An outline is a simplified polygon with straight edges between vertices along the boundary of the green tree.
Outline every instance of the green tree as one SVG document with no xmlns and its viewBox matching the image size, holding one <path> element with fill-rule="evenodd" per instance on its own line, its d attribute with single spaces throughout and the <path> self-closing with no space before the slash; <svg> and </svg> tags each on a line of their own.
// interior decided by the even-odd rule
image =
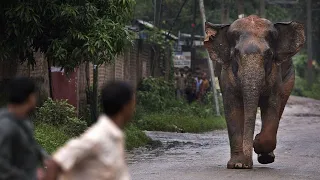
<svg viewBox="0 0 320 180">
<path fill-rule="evenodd" d="M 28 61 L 30 65 L 35 63 L 33 53 L 39 50 L 54 64 L 67 69 L 72 69 L 84 62 L 93 62 L 98 65 L 103 63 L 112 61 L 117 54 L 121 53 L 130 37 L 125 25 L 131 20 L 135 1 L 131 0 L 54 0 L 5 0 L 2 4 L 0 8 L 0 60 L 9 60 L 18 59 L 21 61 Z"/>
<path fill-rule="evenodd" d="M 114 57 L 122 52 L 130 40 L 130 34 L 125 26 L 131 21 L 134 10 L 135 0 L 34 0 L 4 0 L 1 5 L 0 10 L 0 60 L 19 60 L 23 62 L 27 61 L 31 65 L 35 65 L 34 53 L 38 51 L 44 53 L 49 65 L 56 65 L 62 67 L 68 72 L 83 63 L 93 63 L 96 67 L 104 63 L 109 63 L 113 61 Z M 92 120 L 96 119 L 97 115 L 97 79 L 98 69 L 94 68 L 94 73 L 93 88 L 91 92 Z M 51 73 L 49 73 L 49 82 L 50 78 Z"/>
</svg>

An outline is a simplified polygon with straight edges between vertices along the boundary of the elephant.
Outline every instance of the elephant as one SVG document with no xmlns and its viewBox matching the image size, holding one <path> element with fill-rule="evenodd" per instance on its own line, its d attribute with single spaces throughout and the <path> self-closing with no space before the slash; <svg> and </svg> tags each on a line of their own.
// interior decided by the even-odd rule
<svg viewBox="0 0 320 180">
<path fill-rule="evenodd" d="M 206 22 L 205 26 L 206 36 L 204 41 L 204 45 L 207 50 L 214 65 L 215 73 L 218 78 L 222 96 L 230 146 L 230 159 L 227 164 L 227 169 L 251 169 L 253 165 L 252 155 L 254 151 L 258 156 L 258 163 L 265 164 L 273 163 L 275 159 L 274 151 L 277 143 L 277 133 L 281 116 L 294 85 L 295 77 L 295 73 L 292 58 L 301 49 L 305 42 L 304 25 L 298 22 L 291 22 L 273 23 L 268 20 L 255 15 L 251 15 L 237 20 L 230 24 L 222 25 Z M 257 110 L 260 106 L 262 124 L 260 132 L 254 137 L 254 132 Z"/>
</svg>

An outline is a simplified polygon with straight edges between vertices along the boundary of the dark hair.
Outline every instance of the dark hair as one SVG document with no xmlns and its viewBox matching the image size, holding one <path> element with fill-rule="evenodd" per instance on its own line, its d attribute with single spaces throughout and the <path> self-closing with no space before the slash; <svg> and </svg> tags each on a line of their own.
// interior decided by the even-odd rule
<svg viewBox="0 0 320 180">
<path fill-rule="evenodd" d="M 101 93 L 101 102 L 103 107 L 102 107 L 105 114 L 109 116 L 113 116 L 119 113 L 125 105 L 129 103 L 132 100 L 134 93 L 133 87 L 129 84 L 125 82 L 119 81 L 115 81 L 107 83 L 103 86 Z"/>
<path fill-rule="evenodd" d="M 37 88 L 35 83 L 32 79 L 25 77 L 17 77 L 13 79 L 9 82 L 8 90 L 7 88 L 8 94 L 8 99 L 9 103 L 14 104 L 22 104 L 26 102 L 30 95 L 37 92 Z"/>
</svg>

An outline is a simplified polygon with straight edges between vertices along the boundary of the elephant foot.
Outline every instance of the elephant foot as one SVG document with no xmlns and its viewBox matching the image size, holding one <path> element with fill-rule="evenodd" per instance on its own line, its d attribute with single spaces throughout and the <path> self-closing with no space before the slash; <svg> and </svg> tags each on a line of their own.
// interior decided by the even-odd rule
<svg viewBox="0 0 320 180">
<path fill-rule="evenodd" d="M 227 168 L 230 169 L 252 169 L 253 164 L 252 159 L 248 158 L 243 155 L 238 155 L 236 156 L 232 156 L 228 163 L 227 164 Z"/>
<path fill-rule="evenodd" d="M 274 137 L 263 134 L 257 134 L 254 140 L 253 145 L 254 150 L 256 154 L 267 154 L 274 151 L 273 150 L 276 148 L 276 138 Z"/>
<path fill-rule="evenodd" d="M 266 153 L 258 154 L 258 162 L 261 164 L 269 164 L 274 162 L 275 158 L 275 156 L 273 152 L 269 152 L 271 153 Z"/>
</svg>

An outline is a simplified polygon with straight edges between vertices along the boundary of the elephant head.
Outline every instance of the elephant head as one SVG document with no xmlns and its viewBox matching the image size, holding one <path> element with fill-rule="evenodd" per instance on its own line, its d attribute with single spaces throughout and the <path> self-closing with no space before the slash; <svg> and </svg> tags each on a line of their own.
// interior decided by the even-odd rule
<svg viewBox="0 0 320 180">
<path fill-rule="evenodd" d="M 297 22 L 273 23 L 266 19 L 260 18 L 254 15 L 252 15 L 245 18 L 238 19 L 230 25 L 217 25 L 206 22 L 206 35 L 204 44 L 209 53 L 212 60 L 215 61 L 225 67 L 231 65 L 234 75 L 238 76 L 240 71 L 241 76 L 239 76 L 240 79 L 246 75 L 250 68 L 255 67 L 255 71 L 261 71 L 261 76 L 268 76 L 272 69 L 272 63 L 279 65 L 284 62 L 290 60 L 300 49 L 303 45 L 305 41 L 304 29 L 303 25 Z"/>
<path fill-rule="evenodd" d="M 233 76 L 236 82 L 236 87 L 239 91 L 244 105 L 244 127 L 243 142 L 244 146 L 248 145 L 248 152 L 252 143 L 255 119 L 260 96 L 262 91 L 268 88 L 270 89 L 272 85 L 280 75 L 282 65 L 287 62 L 290 62 L 292 57 L 301 49 L 305 41 L 304 28 L 302 24 L 296 22 L 278 23 L 273 24 L 269 20 L 260 18 L 254 14 L 245 18 L 238 19 L 230 25 L 215 25 L 210 23 L 206 23 L 206 36 L 204 45 L 208 51 L 211 58 L 214 62 L 220 64 L 224 69 L 228 71 L 228 76 Z"/>
</svg>

